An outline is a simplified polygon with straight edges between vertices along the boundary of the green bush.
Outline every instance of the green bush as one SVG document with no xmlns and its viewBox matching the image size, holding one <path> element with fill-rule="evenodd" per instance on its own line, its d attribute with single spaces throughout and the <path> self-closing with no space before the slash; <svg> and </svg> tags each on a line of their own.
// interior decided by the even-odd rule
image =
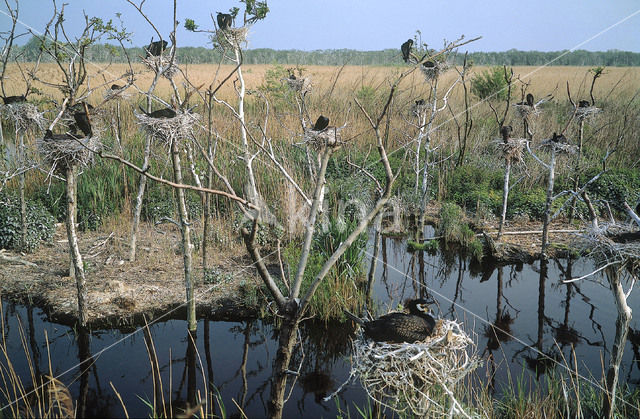
<svg viewBox="0 0 640 419">
<path fill-rule="evenodd" d="M 494 169 L 469 165 L 465 165 L 455 169 L 448 180 L 447 187 L 448 199 L 459 205 L 471 210 L 479 206 L 488 209 L 493 213 L 497 215 L 501 209 L 502 201 L 502 193 L 503 171 L 500 169 Z"/>
<path fill-rule="evenodd" d="M 546 190 L 542 187 L 538 187 L 527 191 L 522 191 L 518 189 L 515 189 L 510 192 L 507 210 L 507 216 L 510 218 L 520 215 L 528 215 L 530 218 L 539 220 L 543 218 L 546 204 Z"/>
<path fill-rule="evenodd" d="M 506 100 L 508 93 L 507 84 L 503 67 L 496 66 L 475 75 L 471 81 L 471 92 L 480 99 L 491 99 Z M 507 68 L 507 72 L 509 72 L 510 68 Z"/>
<path fill-rule="evenodd" d="M 0 196 L 0 248 L 14 249 L 31 252 L 36 249 L 40 242 L 50 240 L 53 236 L 55 228 L 55 221 L 53 217 L 41 202 L 32 200 L 27 200 L 26 205 L 27 229 L 26 242 L 24 246 L 21 246 L 21 232 L 20 201 L 16 196 L 3 193 Z"/>
</svg>

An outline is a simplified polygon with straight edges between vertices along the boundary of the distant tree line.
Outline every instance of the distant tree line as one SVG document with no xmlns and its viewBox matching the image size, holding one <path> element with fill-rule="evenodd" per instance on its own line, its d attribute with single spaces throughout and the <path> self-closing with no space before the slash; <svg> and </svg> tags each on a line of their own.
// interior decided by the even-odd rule
<svg viewBox="0 0 640 419">
<path fill-rule="evenodd" d="M 616 50 L 594 52 L 585 50 L 544 52 L 538 51 L 521 51 L 512 49 L 504 52 L 477 52 L 469 53 L 469 57 L 475 65 L 506 65 L 510 66 L 527 65 L 600 66 L 640 66 L 640 53 Z M 265 48 L 249 49 L 244 52 L 244 64 L 331 65 L 373 65 L 382 66 L 402 64 L 402 58 L 399 49 L 387 49 L 376 51 L 361 51 L 346 49 L 334 49 L 307 51 L 295 50 L 277 50 Z M 221 54 L 211 48 L 199 47 L 179 47 L 177 53 L 179 61 L 187 64 L 218 63 Z M 126 60 L 122 52 L 107 44 L 90 46 L 86 59 L 96 62 L 125 62 Z M 38 54 L 39 45 L 37 39 L 33 38 L 21 48 L 16 48 L 14 53 L 26 61 L 34 60 Z M 129 54 L 133 57 L 145 54 L 141 46 L 128 49 Z M 456 64 L 462 64 L 463 53 L 459 53 L 454 57 Z"/>
</svg>

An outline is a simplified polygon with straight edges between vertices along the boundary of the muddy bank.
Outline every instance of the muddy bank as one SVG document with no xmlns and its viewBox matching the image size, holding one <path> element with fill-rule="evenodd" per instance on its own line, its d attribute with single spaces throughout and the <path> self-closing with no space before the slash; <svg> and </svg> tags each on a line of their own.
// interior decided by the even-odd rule
<svg viewBox="0 0 640 419">
<path fill-rule="evenodd" d="M 86 232 L 80 234 L 80 246 L 84 259 L 88 290 L 89 324 L 91 328 L 129 328 L 143 323 L 144 319 L 171 318 L 187 318 L 183 306 L 185 299 L 183 260 L 179 250 L 179 233 L 176 228 L 166 227 L 160 232 L 152 226 L 147 225 L 141 228 L 138 256 L 135 262 L 128 262 L 128 237 L 119 237 L 113 233 Z M 4 251 L 0 255 L 0 291 L 5 298 L 41 308 L 52 321 L 70 325 L 74 324 L 77 317 L 77 293 L 75 279 L 68 276 L 69 268 L 68 244 L 64 225 L 59 225 L 51 243 L 43 245 L 30 255 Z M 255 296 L 261 284 L 250 266 L 250 260 L 244 258 L 240 249 L 235 253 L 231 249 L 216 250 L 214 258 L 210 263 L 213 272 L 204 281 L 200 260 L 194 258 L 195 293 L 198 315 L 221 320 L 243 319 L 260 315 L 261 298 Z"/>
</svg>

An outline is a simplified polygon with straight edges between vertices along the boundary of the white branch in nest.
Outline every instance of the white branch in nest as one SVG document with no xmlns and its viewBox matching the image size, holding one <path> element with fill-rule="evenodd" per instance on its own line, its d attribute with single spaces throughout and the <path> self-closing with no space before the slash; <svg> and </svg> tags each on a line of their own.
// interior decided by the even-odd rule
<svg viewBox="0 0 640 419">
<path fill-rule="evenodd" d="M 172 118 L 156 118 L 150 117 L 142 113 L 134 113 L 140 126 L 154 139 L 164 142 L 168 146 L 173 141 L 178 141 L 182 139 L 189 138 L 193 135 L 193 128 L 198 126 L 200 115 L 196 113 L 186 112 L 177 112 L 176 116 Z"/>
<path fill-rule="evenodd" d="M 3 119 L 12 121 L 18 130 L 23 131 L 31 127 L 36 127 L 42 131 L 46 126 L 46 121 L 42 112 L 40 112 L 36 106 L 30 103 L 24 103 L 16 103 L 5 105 L 0 105 L 0 113 Z"/>
</svg>

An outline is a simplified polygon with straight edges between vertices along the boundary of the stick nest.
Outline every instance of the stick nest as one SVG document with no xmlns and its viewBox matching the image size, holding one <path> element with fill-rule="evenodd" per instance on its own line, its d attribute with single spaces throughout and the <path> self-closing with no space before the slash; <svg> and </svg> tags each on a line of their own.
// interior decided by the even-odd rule
<svg viewBox="0 0 640 419">
<path fill-rule="evenodd" d="M 420 65 L 420 69 L 427 82 L 429 82 L 434 79 L 435 79 L 445 72 L 451 67 L 451 63 L 447 61 L 426 61 L 431 64 L 432 62 L 433 66 L 426 66 L 422 64 Z"/>
<path fill-rule="evenodd" d="M 292 90 L 301 94 L 305 94 L 311 91 L 312 87 L 311 80 L 308 78 L 299 78 L 295 79 L 287 78 L 286 81 L 288 87 Z"/>
<path fill-rule="evenodd" d="M 169 147 L 172 142 L 193 136 L 193 128 L 199 126 L 200 115 L 196 113 L 184 112 L 179 111 L 175 117 L 171 118 L 156 118 L 150 117 L 142 113 L 134 113 L 138 121 L 138 123 L 152 139 L 160 141 Z"/>
<path fill-rule="evenodd" d="M 177 60 L 175 55 L 171 61 L 171 54 L 161 54 L 163 55 L 155 56 L 151 55 L 145 58 L 142 58 L 142 63 L 146 65 L 151 71 L 157 72 L 161 72 L 162 76 L 168 79 L 172 79 L 179 71 Z"/>
<path fill-rule="evenodd" d="M 32 127 L 36 127 L 41 130 L 45 129 L 46 121 L 42 112 L 40 112 L 36 106 L 30 103 L 12 103 L 14 104 L 2 105 L 0 107 L 0 111 L 3 119 L 12 121 L 18 131 L 24 131 Z"/>
<path fill-rule="evenodd" d="M 523 151 L 526 145 L 527 140 L 523 138 L 513 139 L 515 138 L 509 138 L 508 142 L 505 143 L 502 139 L 495 140 L 495 146 L 502 152 L 503 156 L 507 161 L 515 163 L 522 163 L 524 160 L 523 155 L 524 157 Z"/>
<path fill-rule="evenodd" d="M 457 415 L 462 413 L 460 404 L 455 399 L 453 391 L 456 384 L 480 364 L 473 341 L 466 334 L 457 322 L 448 320 L 439 320 L 432 336 L 428 337 L 424 342 L 395 344 L 367 341 L 361 337 L 353 342 L 351 377 L 357 377 L 370 397 L 401 415 L 420 417 L 441 417 L 445 415 Z"/>
<path fill-rule="evenodd" d="M 551 148 L 555 148 L 556 153 L 563 154 L 575 154 L 578 150 L 578 146 L 566 143 L 560 142 L 556 142 L 550 139 L 546 139 L 540 143 L 540 149 L 546 149 L 550 150 Z"/>
<path fill-rule="evenodd" d="M 82 167 L 88 166 L 93 162 L 94 152 L 101 148 L 102 144 L 99 136 L 94 133 L 93 137 L 74 137 L 68 133 L 62 140 L 60 135 L 53 139 L 42 138 L 37 140 L 36 143 L 38 150 L 47 163 L 51 165 L 54 172 L 57 167 L 63 171 L 68 167 L 75 165 Z"/>
<path fill-rule="evenodd" d="M 640 240 L 638 240 L 638 232 L 629 227 L 616 224 L 602 224 L 598 229 L 590 229 L 580 236 L 579 248 L 584 252 L 589 254 L 599 267 L 604 266 L 609 263 L 613 263 L 625 265 L 635 271 L 640 270 Z M 629 237 L 629 241 L 624 239 Z"/>
<path fill-rule="evenodd" d="M 595 106 L 589 106 L 587 107 L 577 107 L 576 112 L 576 117 L 581 120 L 584 120 L 594 116 L 598 114 L 603 111 L 601 109 Z"/>
<path fill-rule="evenodd" d="M 311 129 L 305 129 L 303 142 L 309 145 L 316 150 L 321 150 L 325 147 L 337 147 L 343 144 L 341 140 L 340 132 L 343 127 L 334 127 L 330 126 L 321 131 L 315 131 Z"/>
<path fill-rule="evenodd" d="M 247 39 L 250 26 L 245 26 L 241 27 L 235 28 L 230 28 L 223 30 L 218 29 L 212 37 L 213 44 L 218 46 L 224 50 L 231 48 L 232 49 L 238 49 L 242 46 L 247 44 Z"/>
<path fill-rule="evenodd" d="M 531 106 L 524 104 L 514 104 L 513 106 L 515 107 L 518 114 L 522 119 L 526 119 L 526 118 L 538 116 L 541 112 L 536 106 Z"/>
</svg>

